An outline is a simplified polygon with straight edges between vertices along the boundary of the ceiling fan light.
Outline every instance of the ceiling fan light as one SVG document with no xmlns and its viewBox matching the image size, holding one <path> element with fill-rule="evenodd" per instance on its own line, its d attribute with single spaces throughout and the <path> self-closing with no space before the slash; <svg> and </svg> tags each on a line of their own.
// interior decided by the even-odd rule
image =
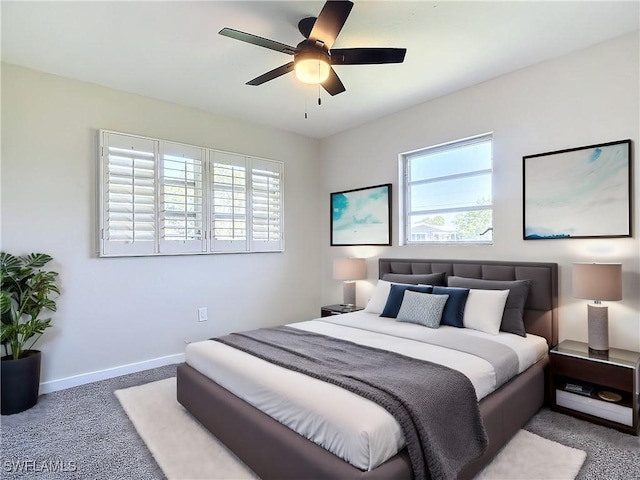
<svg viewBox="0 0 640 480">
<path fill-rule="evenodd" d="M 297 58 L 295 62 L 295 72 L 297 77 L 301 82 L 311 84 L 318 84 L 324 82 L 329 77 L 330 65 L 322 58 Z"/>
</svg>

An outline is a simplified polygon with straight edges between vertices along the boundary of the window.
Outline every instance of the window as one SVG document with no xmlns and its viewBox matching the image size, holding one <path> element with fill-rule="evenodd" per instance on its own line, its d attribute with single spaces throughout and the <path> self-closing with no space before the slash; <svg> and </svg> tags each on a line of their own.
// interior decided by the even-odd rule
<svg viewBox="0 0 640 480">
<path fill-rule="evenodd" d="M 403 192 L 401 217 L 403 221 L 404 244 L 447 243 L 493 243 L 492 212 L 492 134 L 480 136 L 431 147 L 400 155 Z"/>
<path fill-rule="evenodd" d="M 103 198 L 102 206 L 103 230 L 102 235 L 104 255 L 133 254 L 151 254 L 155 252 L 155 238 L 157 230 L 156 205 L 156 170 L 157 142 L 152 140 L 121 135 L 109 135 L 104 137 L 102 152 L 104 181 L 102 190 Z"/>
<path fill-rule="evenodd" d="M 252 198 L 251 214 L 252 230 L 252 241 L 254 245 L 259 245 L 260 250 L 272 250 L 277 249 L 282 233 L 281 170 L 272 162 L 255 159 L 251 166 Z"/>
<path fill-rule="evenodd" d="M 158 255 L 192 253 L 283 251 L 282 183 L 283 163 L 166 141 L 107 131 L 100 131 L 100 243 L 99 254 L 103 256 Z"/>
<path fill-rule="evenodd" d="M 211 218 L 213 235 L 212 236 L 214 250 L 224 251 L 247 250 L 249 245 L 247 234 L 247 180 L 246 176 L 247 164 L 246 157 L 219 152 L 213 152 L 211 166 L 211 199 L 212 211 Z"/>
<path fill-rule="evenodd" d="M 205 154 L 203 149 L 169 142 L 162 142 L 160 170 L 160 252 L 170 253 L 206 251 L 204 207 L 204 166 Z"/>
</svg>

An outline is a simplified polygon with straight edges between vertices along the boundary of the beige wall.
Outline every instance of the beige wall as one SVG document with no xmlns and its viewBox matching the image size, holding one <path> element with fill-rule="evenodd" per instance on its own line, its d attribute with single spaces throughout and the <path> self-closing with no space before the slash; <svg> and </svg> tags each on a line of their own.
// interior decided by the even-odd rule
<svg viewBox="0 0 640 480">
<path fill-rule="evenodd" d="M 515 72 L 381 119 L 323 140 L 321 144 L 321 156 L 324 174 L 320 210 L 322 214 L 322 299 L 326 304 L 341 299 L 340 283 L 331 278 L 331 258 L 345 256 L 369 257 L 369 280 L 357 283 L 360 303 L 366 302 L 377 277 L 376 258 L 380 256 L 543 261 L 557 262 L 560 267 L 560 339 L 586 340 L 586 302 L 571 296 L 571 263 L 585 261 L 623 262 L 623 301 L 609 303 L 610 341 L 612 346 L 640 351 L 640 209 L 638 205 L 640 186 L 639 148 L 640 116 L 639 38 L 637 32 L 563 57 Z M 635 206 L 633 238 L 613 239 L 522 241 L 522 156 L 628 138 L 633 140 Z M 487 132 L 494 132 L 494 246 L 398 246 L 398 154 Z M 327 204 L 330 192 L 389 182 L 394 185 L 393 247 L 329 247 Z"/>
<path fill-rule="evenodd" d="M 43 350 L 43 382 L 183 353 L 185 340 L 205 339 L 222 333 L 317 317 L 320 303 L 319 255 L 319 169 L 317 140 L 172 104 L 5 64 L 2 65 L 2 232 L 2 249 L 19 255 L 40 250 L 56 258 L 52 268 L 59 271 L 62 291 L 52 327 L 37 345 Z M 158 257 L 154 258 L 95 258 L 97 133 L 99 127 L 284 161 L 285 165 L 285 253 Z M 207 307 L 209 320 L 200 324 L 197 320 L 197 307 Z"/>
</svg>

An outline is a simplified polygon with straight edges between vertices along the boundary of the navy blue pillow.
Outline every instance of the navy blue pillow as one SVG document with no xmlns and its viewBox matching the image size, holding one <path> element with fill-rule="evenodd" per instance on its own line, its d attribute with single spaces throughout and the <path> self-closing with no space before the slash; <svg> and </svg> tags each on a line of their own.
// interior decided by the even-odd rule
<svg viewBox="0 0 640 480">
<path fill-rule="evenodd" d="M 406 285 L 392 284 L 390 290 L 383 312 L 379 315 L 382 317 L 396 318 L 400 309 L 404 296 L 404 292 L 407 290 L 423 293 L 431 293 L 433 286 L 422 286 Z"/>
<path fill-rule="evenodd" d="M 446 303 L 442 314 L 441 325 L 447 325 L 462 328 L 464 328 L 463 321 L 464 308 L 469 294 L 469 288 L 461 288 L 434 286 L 432 294 L 447 294 L 449 297 Z"/>
</svg>

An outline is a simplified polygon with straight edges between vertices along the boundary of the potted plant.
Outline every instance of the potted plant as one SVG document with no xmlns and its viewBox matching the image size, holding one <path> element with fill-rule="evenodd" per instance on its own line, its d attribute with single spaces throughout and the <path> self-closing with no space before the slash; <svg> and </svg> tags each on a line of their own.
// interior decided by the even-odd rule
<svg viewBox="0 0 640 480">
<path fill-rule="evenodd" d="M 56 282 L 58 273 L 41 269 L 52 260 L 51 256 L 40 253 L 34 253 L 24 256 L 15 256 L 5 252 L 0 252 L 0 302 L 1 322 L 0 339 L 4 354 L 1 359 L 1 415 L 21 412 L 35 405 L 38 399 L 40 376 L 41 352 L 33 349 L 35 343 L 47 328 L 51 327 L 51 318 L 39 318 L 43 311 L 56 311 L 56 303 L 50 298 L 53 293 L 60 293 Z"/>
</svg>

